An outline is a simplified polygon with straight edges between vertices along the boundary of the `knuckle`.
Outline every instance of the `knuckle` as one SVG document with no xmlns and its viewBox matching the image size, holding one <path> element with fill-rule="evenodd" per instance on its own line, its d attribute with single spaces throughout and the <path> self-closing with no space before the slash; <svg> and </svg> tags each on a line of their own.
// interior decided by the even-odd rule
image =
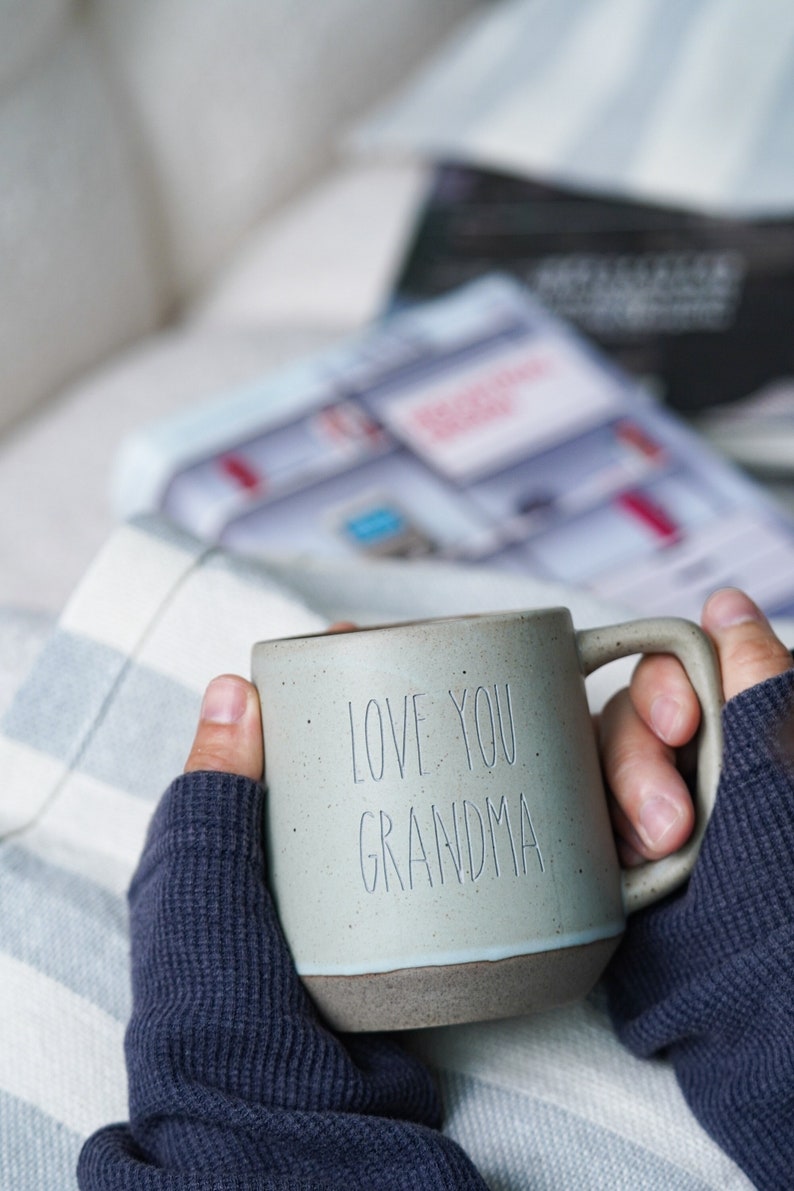
<svg viewBox="0 0 794 1191">
<path fill-rule="evenodd" d="M 647 754 L 632 744 L 615 744 L 606 760 L 606 774 L 612 790 L 619 799 L 629 793 L 636 784 L 644 764 L 647 760 Z"/>
<path fill-rule="evenodd" d="M 792 666 L 792 656 L 782 643 L 775 638 L 764 635 L 749 637 L 734 645 L 729 654 L 731 664 L 745 671 L 781 670 Z"/>
<path fill-rule="evenodd" d="M 637 665 L 631 684 L 631 695 L 636 708 L 648 723 L 652 704 L 657 697 L 666 695 L 676 700 L 690 715 L 697 711 L 697 698 L 682 663 L 674 656 L 657 654 L 644 657 Z"/>
<path fill-rule="evenodd" d="M 205 770 L 216 772 L 226 772 L 230 770 L 229 757 L 222 750 L 212 747 L 195 747 L 191 753 L 186 766 L 187 771 Z"/>
</svg>

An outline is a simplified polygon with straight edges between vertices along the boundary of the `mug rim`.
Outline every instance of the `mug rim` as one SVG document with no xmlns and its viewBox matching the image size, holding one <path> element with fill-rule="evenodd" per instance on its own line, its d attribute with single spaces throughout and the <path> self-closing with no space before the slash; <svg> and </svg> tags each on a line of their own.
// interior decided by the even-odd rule
<svg viewBox="0 0 794 1191">
<path fill-rule="evenodd" d="M 456 614 L 437 617 L 420 617 L 405 621 L 388 622 L 372 625 L 366 625 L 336 632 L 325 630 L 309 633 L 294 634 L 289 636 L 260 639 L 253 644 L 252 651 L 260 647 L 301 642 L 328 641 L 353 635 L 378 634 L 420 627 L 454 624 L 470 621 L 496 621 L 513 620 L 517 621 L 535 619 L 554 614 L 566 614 L 572 623 L 572 613 L 566 605 L 550 605 L 536 608 L 530 608 Z"/>
</svg>

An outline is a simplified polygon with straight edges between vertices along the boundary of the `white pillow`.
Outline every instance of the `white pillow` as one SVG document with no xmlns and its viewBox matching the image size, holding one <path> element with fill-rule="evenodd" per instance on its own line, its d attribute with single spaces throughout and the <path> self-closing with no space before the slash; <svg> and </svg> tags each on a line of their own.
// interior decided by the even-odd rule
<svg viewBox="0 0 794 1191">
<path fill-rule="evenodd" d="M 477 0 L 400 0 L 399 4 L 365 0 L 184 0 L 131 3 L 127 0 L 101 0 L 98 13 L 110 60 L 141 136 L 162 208 L 162 222 L 179 294 L 193 294 L 261 216 L 293 195 L 298 187 L 330 165 L 339 129 L 398 84 L 409 69 L 436 46 L 443 35 L 477 5 Z"/>
</svg>

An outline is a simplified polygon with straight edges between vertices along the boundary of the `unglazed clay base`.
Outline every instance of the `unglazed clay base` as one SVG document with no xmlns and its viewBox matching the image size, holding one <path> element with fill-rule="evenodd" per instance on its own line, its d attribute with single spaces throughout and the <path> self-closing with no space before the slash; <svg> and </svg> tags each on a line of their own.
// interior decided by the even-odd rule
<svg viewBox="0 0 794 1191">
<path fill-rule="evenodd" d="M 437 966 L 414 967 L 375 974 L 351 976 L 303 976 L 303 982 L 324 1017 L 332 1027 L 343 1032 L 361 1032 L 411 1029 L 516 1016 L 561 1005 L 560 989 L 567 988 L 566 1003 L 585 996 L 597 981 L 621 940 L 619 936 L 578 946 L 500 960 Z"/>
</svg>

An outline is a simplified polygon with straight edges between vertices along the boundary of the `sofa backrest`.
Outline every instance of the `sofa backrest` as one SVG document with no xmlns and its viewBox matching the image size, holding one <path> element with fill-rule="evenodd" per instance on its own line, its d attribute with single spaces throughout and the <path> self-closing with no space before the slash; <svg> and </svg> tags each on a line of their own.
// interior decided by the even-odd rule
<svg viewBox="0 0 794 1191">
<path fill-rule="evenodd" d="M 0 0 L 0 429 L 86 369 L 158 325 L 200 288 L 253 225 L 331 161 L 340 128 L 398 83 L 457 21 L 478 5 L 475 0 L 103 0 Z"/>
</svg>

